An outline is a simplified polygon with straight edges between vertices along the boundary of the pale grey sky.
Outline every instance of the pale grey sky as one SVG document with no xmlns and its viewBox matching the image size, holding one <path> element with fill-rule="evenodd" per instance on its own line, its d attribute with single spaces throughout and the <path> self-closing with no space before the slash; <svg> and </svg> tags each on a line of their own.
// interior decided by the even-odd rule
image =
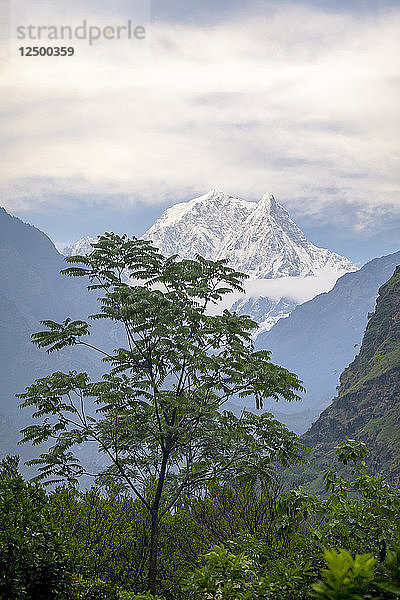
<svg viewBox="0 0 400 600">
<path fill-rule="evenodd" d="M 335 250 L 351 248 L 352 240 L 359 245 L 354 261 L 400 245 L 393 225 L 400 222 L 399 155 L 400 9 L 387 2 L 224 2 L 119 2 L 69 2 L 29 2 L 14 1 L 12 27 L 22 24 L 102 23 L 117 25 L 127 19 L 149 25 L 151 8 L 153 21 L 146 40 L 138 42 L 102 41 L 91 46 L 78 41 L 74 58 L 21 58 L 16 53 L 21 42 L 14 39 L 8 44 L 9 60 L 3 80 L 2 115 L 1 203 L 11 212 L 45 228 L 58 242 L 70 242 L 82 234 L 126 227 L 129 233 L 142 234 L 164 207 L 217 187 L 255 201 L 266 191 L 272 192 L 301 225 L 323 239 L 312 240 Z"/>
</svg>

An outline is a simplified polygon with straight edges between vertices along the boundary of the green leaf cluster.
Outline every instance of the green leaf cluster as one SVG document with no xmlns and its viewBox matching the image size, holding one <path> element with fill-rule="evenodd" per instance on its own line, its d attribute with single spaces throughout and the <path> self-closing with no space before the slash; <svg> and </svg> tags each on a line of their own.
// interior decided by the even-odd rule
<svg viewBox="0 0 400 600">
<path fill-rule="evenodd" d="M 71 550 L 69 536 L 64 535 L 52 522 L 48 500 L 43 489 L 34 484 L 25 482 L 18 471 L 18 458 L 8 457 L 0 462 L 0 598 L 12 600 L 44 600 L 63 599 L 73 580 L 73 576 L 78 566 Z"/>
</svg>

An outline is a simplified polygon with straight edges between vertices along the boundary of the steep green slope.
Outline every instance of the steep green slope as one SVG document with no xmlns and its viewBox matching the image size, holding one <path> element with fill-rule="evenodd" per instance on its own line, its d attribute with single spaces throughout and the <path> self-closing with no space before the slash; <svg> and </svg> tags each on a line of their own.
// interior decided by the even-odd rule
<svg viewBox="0 0 400 600">
<path fill-rule="evenodd" d="M 283 366 L 296 373 L 304 383 L 306 391 L 300 403 L 266 403 L 265 407 L 291 428 L 298 432 L 303 433 L 309 428 L 317 415 L 330 404 L 335 395 L 340 373 L 352 362 L 359 349 L 368 320 L 367 314 L 374 310 L 379 288 L 390 278 L 400 261 L 400 252 L 371 260 L 357 272 L 346 274 L 339 279 L 331 291 L 320 295 L 296 308 L 288 318 L 279 320 L 271 330 L 260 335 L 256 341 L 256 348 L 272 350 L 272 361 Z M 299 420 L 303 412 L 303 421 Z"/>
<path fill-rule="evenodd" d="M 340 395 L 360 390 L 370 381 L 399 366 L 400 362 L 400 267 L 397 267 L 393 277 L 380 289 L 376 312 L 371 317 L 364 335 L 362 349 L 353 362 L 343 373 L 340 382 Z"/>
<path fill-rule="evenodd" d="M 391 279 L 380 288 L 375 311 L 370 317 L 359 353 L 355 359 L 341 375 L 338 396 L 313 425 L 303 436 L 304 443 L 311 449 L 310 468 L 306 479 L 316 482 L 319 472 L 329 465 L 334 455 L 333 447 L 346 436 L 364 441 L 370 449 L 369 466 L 371 472 L 390 473 L 400 464 L 400 267 L 397 267 Z"/>
</svg>

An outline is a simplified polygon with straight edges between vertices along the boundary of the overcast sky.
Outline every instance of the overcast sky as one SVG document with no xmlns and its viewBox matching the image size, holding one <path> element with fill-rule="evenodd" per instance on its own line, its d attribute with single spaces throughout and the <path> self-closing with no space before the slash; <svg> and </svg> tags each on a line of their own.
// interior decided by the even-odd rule
<svg viewBox="0 0 400 600">
<path fill-rule="evenodd" d="M 400 9 L 397 3 L 371 0 L 298 2 L 153 0 L 102 2 L 12 0 L 10 4 L 10 41 L 4 43 L 2 110 L 1 202 L 8 211 L 42 228 L 59 244 L 111 229 L 141 235 L 167 206 L 217 188 L 250 200 L 258 200 L 265 191 L 273 192 L 314 243 L 345 253 L 359 264 L 372 257 L 400 249 L 400 155 L 399 148 L 400 126 Z M 16 40 L 16 27 L 29 24 L 51 26 L 90 24 L 115 27 L 129 20 L 147 28 L 146 40 L 97 40 L 90 46 L 83 40 L 67 43 L 75 47 L 74 57 L 19 57 L 20 45 L 48 45 L 47 41 Z"/>
</svg>

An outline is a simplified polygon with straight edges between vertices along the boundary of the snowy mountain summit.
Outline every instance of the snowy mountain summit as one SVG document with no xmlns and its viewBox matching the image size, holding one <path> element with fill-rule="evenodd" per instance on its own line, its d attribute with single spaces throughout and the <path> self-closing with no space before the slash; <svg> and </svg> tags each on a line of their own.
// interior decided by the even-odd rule
<svg viewBox="0 0 400 600">
<path fill-rule="evenodd" d="M 357 270 L 356 266 L 347 258 L 312 244 L 289 216 L 288 212 L 276 201 L 273 195 L 265 194 L 259 202 L 250 202 L 213 189 L 204 195 L 189 201 L 177 204 L 166 210 L 163 214 L 145 234 L 142 238 L 150 240 L 166 255 L 179 254 L 181 258 L 192 258 L 196 253 L 212 260 L 227 258 L 231 266 L 253 278 L 305 277 L 315 275 L 326 269 L 340 273 Z"/>
<path fill-rule="evenodd" d="M 251 202 L 213 189 L 207 194 L 186 202 L 179 203 L 166 210 L 142 237 L 151 241 L 165 255 L 179 254 L 181 258 L 191 258 L 198 254 L 212 260 L 227 258 L 234 268 L 249 275 L 250 279 L 245 285 L 244 293 L 225 299 L 231 302 L 231 310 L 243 314 L 249 314 L 261 327 L 255 335 L 268 330 L 280 319 L 288 316 L 297 304 L 307 301 L 317 294 L 331 289 L 338 277 L 349 271 L 356 271 L 357 267 L 346 258 L 330 251 L 313 245 L 293 221 L 286 210 L 270 194 L 265 194 L 259 202 Z M 62 251 L 66 255 L 83 255 L 92 251 L 91 243 L 95 238 L 85 237 Z"/>
</svg>

